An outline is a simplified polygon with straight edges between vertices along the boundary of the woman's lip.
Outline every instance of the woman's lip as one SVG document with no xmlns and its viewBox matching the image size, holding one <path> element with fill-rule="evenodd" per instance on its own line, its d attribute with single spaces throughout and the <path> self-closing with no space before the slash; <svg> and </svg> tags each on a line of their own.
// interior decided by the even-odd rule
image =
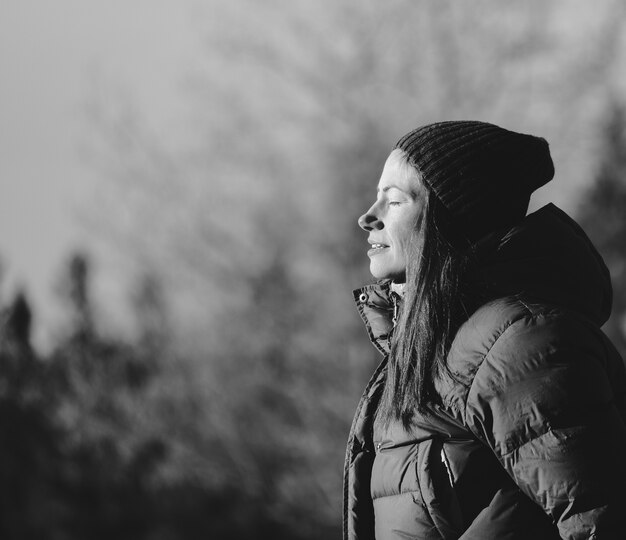
<svg viewBox="0 0 626 540">
<path fill-rule="evenodd" d="M 367 251 L 367 255 L 369 256 L 373 256 L 374 255 L 379 254 L 385 250 L 389 248 L 389 246 L 383 245 L 382 247 L 378 247 L 372 248 Z"/>
</svg>

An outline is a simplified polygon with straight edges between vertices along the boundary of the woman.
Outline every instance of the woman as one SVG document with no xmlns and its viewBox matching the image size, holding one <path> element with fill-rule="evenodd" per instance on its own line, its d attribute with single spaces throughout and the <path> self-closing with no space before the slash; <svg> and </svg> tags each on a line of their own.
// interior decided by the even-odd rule
<svg viewBox="0 0 626 540">
<path fill-rule="evenodd" d="M 622 359 L 600 329 L 610 314 L 612 292 L 607 268 L 587 237 L 571 218 L 551 204 L 526 217 L 530 193 L 552 179 L 554 170 L 546 140 L 480 122 L 442 122 L 418 128 L 400 139 L 384 165 L 374 204 L 358 221 L 368 234 L 370 269 L 377 282 L 354 292 L 357 305 L 372 342 L 385 357 L 368 384 L 357 410 L 349 437 L 344 476 L 344 536 L 347 540 L 438 539 L 626 539 L 626 375 Z"/>
</svg>

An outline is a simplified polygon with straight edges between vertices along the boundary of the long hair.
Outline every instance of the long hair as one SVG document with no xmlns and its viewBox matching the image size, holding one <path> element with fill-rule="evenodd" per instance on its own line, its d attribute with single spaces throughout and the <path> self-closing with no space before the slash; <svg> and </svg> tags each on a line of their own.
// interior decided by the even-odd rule
<svg viewBox="0 0 626 540">
<path fill-rule="evenodd" d="M 393 420 L 400 420 L 407 428 L 415 411 L 424 411 L 428 403 L 438 402 L 434 382 L 436 378 L 448 370 L 446 359 L 449 348 L 458 328 L 467 316 L 464 309 L 463 284 L 465 275 L 472 265 L 473 257 L 469 243 L 461 241 L 450 242 L 452 230 L 448 213 L 434 193 L 427 189 L 423 210 L 414 228 L 407 255 L 406 282 L 401 310 L 392 338 L 385 385 L 378 410 L 379 418 L 386 424 Z"/>
</svg>

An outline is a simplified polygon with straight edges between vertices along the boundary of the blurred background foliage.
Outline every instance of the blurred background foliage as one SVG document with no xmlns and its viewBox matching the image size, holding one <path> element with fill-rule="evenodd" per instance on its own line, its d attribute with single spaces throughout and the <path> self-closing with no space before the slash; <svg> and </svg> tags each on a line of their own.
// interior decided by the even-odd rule
<svg viewBox="0 0 626 540">
<path fill-rule="evenodd" d="M 208 2 L 204 22 L 207 64 L 188 77 L 184 98 L 189 106 L 184 135 L 173 142 L 154 133 L 136 107 L 99 95 L 90 102 L 91 152 L 104 180 L 86 222 L 98 235 L 93 239 L 136 280 L 117 319 L 103 314 L 93 290 L 94 262 L 88 249 L 71 254 L 58 285 L 65 322 L 50 352 L 35 351 L 30 341 L 32 314 L 26 291 L 1 299 L 0 368 L 0 535 L 4 538 L 307 539 L 340 538 L 343 451 L 352 414 L 366 380 L 378 360 L 352 305 L 351 290 L 369 280 L 363 240 L 355 221 L 373 197 L 379 172 L 394 140 L 414 126 L 443 119 L 474 118 L 545 136 L 551 143 L 558 177 L 533 204 L 556 198 L 570 176 L 577 191 L 576 215 L 604 255 L 615 283 L 614 314 L 605 329 L 626 354 L 626 118 L 620 67 L 626 51 L 623 1 L 608 1 L 590 10 L 583 2 L 441 2 L 394 0 L 387 2 L 277 0 L 265 1 Z"/>
</svg>

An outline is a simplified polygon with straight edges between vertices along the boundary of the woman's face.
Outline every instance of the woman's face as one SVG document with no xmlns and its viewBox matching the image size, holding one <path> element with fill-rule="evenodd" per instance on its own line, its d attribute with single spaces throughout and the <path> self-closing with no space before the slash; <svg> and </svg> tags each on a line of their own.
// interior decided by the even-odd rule
<svg viewBox="0 0 626 540">
<path fill-rule="evenodd" d="M 394 150 L 387 159 L 378 184 L 376 200 L 366 213 L 359 218 L 358 223 L 361 228 L 368 232 L 368 241 L 370 248 L 367 253 L 370 259 L 370 272 L 377 279 L 390 278 L 397 282 L 404 282 L 407 263 L 407 248 L 421 219 L 426 193 L 415 168 L 408 164 L 402 151 Z"/>
</svg>

